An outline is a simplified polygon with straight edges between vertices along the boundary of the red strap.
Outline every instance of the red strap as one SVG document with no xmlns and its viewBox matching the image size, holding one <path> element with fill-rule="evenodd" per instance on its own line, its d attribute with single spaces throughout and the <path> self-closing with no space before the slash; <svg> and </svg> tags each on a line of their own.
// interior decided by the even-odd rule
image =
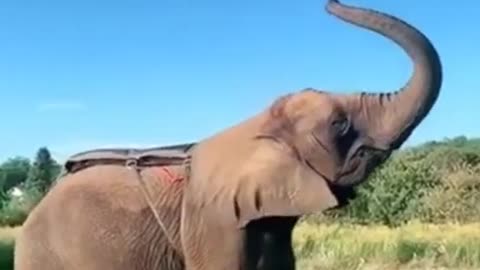
<svg viewBox="0 0 480 270">
<path fill-rule="evenodd" d="M 183 180 L 184 178 L 180 176 L 175 174 L 167 167 L 161 166 L 163 167 L 159 167 L 155 168 L 157 171 L 160 177 L 167 175 L 167 180 L 172 183 Z"/>
</svg>

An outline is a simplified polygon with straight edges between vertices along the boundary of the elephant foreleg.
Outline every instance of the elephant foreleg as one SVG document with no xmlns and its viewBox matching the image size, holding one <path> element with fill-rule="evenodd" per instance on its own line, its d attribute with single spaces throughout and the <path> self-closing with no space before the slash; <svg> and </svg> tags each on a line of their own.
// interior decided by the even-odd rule
<svg viewBox="0 0 480 270">
<path fill-rule="evenodd" d="M 197 205 L 186 202 L 182 212 L 181 234 L 184 253 L 186 270 L 295 270 L 295 261 L 291 241 L 292 231 L 297 219 L 284 217 L 274 218 L 266 218 L 252 222 L 244 228 L 240 228 L 232 226 L 223 226 L 214 219 L 211 214 L 206 214 L 205 208 L 201 208 Z"/>
<path fill-rule="evenodd" d="M 263 270 L 291 270 L 295 269 L 295 259 L 292 246 L 292 230 L 298 218 L 272 217 L 274 218 L 266 218 L 251 222 L 247 227 L 246 242 L 247 240 L 247 256 L 249 263 L 247 263 L 253 267 L 250 269 Z"/>
</svg>

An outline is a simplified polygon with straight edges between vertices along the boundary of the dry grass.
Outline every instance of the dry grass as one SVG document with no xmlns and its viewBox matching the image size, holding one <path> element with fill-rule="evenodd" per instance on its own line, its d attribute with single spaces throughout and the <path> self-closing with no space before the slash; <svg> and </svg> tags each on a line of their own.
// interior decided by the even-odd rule
<svg viewBox="0 0 480 270">
<path fill-rule="evenodd" d="M 371 270 L 378 269 L 480 269 L 480 224 L 457 225 L 453 224 L 445 225 L 429 225 L 412 222 L 412 223 L 397 229 L 391 229 L 383 226 L 325 225 L 318 225 L 303 223 L 296 228 L 294 236 L 295 248 L 298 258 L 298 268 L 304 270 L 337 269 L 367 269 Z"/>
<path fill-rule="evenodd" d="M 0 242 L 7 242 L 14 241 L 15 237 L 19 231 L 21 227 L 4 227 L 0 228 Z"/>
<path fill-rule="evenodd" d="M 297 269 L 308 270 L 328 270 L 332 269 L 353 270 L 415 270 L 461 270 L 480 269 L 480 223 L 475 223 L 464 225 L 451 224 L 441 225 L 424 224 L 413 222 L 407 225 L 396 229 L 380 226 L 330 225 L 320 225 L 303 222 L 294 230 L 294 245 L 298 258 Z M 13 269 L 5 266 L 11 264 L 13 241 L 20 227 L 5 227 L 0 229 L 0 270 Z"/>
</svg>

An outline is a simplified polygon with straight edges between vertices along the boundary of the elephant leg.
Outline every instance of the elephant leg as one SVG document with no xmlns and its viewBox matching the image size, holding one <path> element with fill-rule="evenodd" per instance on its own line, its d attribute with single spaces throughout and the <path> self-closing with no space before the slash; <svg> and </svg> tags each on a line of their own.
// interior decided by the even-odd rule
<svg viewBox="0 0 480 270">
<path fill-rule="evenodd" d="M 254 269 L 242 266 L 242 243 L 244 232 L 234 227 L 223 226 L 215 221 L 205 208 L 200 207 L 200 204 L 188 201 L 184 201 L 181 220 L 181 241 L 184 253 L 185 265 L 185 270 L 239 270 Z"/>
<path fill-rule="evenodd" d="M 292 232 L 298 218 L 294 217 L 269 217 L 253 221 L 247 225 L 247 246 L 248 256 L 251 265 L 256 265 L 253 269 L 262 270 L 291 270 L 295 269 L 295 258 L 292 245 Z"/>
<path fill-rule="evenodd" d="M 291 241 L 292 230 L 297 220 L 296 218 L 266 218 L 252 222 L 243 228 L 221 224 L 205 208 L 193 203 L 185 202 L 182 214 L 181 238 L 185 259 L 185 270 L 295 270 L 295 261 Z"/>
</svg>

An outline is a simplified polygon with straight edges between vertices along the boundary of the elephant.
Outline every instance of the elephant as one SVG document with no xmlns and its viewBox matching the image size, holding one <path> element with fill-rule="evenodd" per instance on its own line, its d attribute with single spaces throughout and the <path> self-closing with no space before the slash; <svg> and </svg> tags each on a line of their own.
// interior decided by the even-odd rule
<svg viewBox="0 0 480 270">
<path fill-rule="evenodd" d="M 399 91 L 384 93 L 359 92 L 348 94 L 334 93 L 313 88 L 306 88 L 277 97 L 269 106 L 249 118 L 186 146 L 172 146 L 148 150 L 128 149 L 94 150 L 76 155 L 66 162 L 66 172 L 31 212 L 24 224 L 15 245 L 15 270 L 48 269 L 52 270 L 97 269 L 138 270 L 142 269 L 201 270 L 268 269 L 295 270 L 296 260 L 292 245 L 292 232 L 301 217 L 343 206 L 347 203 L 345 198 L 404 143 L 428 114 L 438 98 L 442 83 L 442 66 L 439 54 L 430 40 L 415 27 L 391 15 L 374 10 L 347 5 L 335 0 L 327 0 L 326 11 L 344 21 L 386 37 L 403 49 L 413 62 L 413 72 L 407 83 Z M 142 192 L 142 187 L 151 194 Z"/>
</svg>

